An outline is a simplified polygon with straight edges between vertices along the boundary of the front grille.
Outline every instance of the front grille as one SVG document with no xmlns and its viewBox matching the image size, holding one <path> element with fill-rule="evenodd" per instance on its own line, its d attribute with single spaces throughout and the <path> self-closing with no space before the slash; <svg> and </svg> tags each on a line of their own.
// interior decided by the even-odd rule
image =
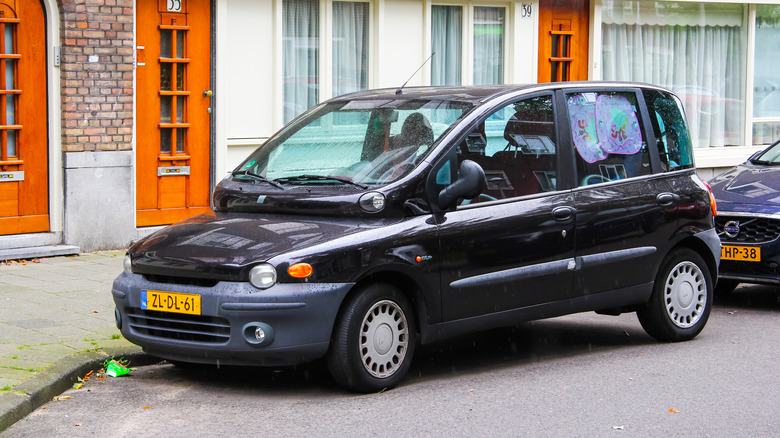
<svg viewBox="0 0 780 438">
<path fill-rule="evenodd" d="M 218 280 L 186 277 L 169 276 L 148 274 L 143 274 L 144 278 L 149 281 L 160 283 L 195 286 L 206 287 L 214 287 L 218 282 Z"/>
<path fill-rule="evenodd" d="M 757 244 L 769 242 L 777 239 L 780 235 L 780 220 L 765 218 L 716 216 L 715 222 L 717 231 L 723 243 L 738 243 Z M 725 234 L 724 229 L 725 225 L 731 221 L 739 222 L 739 234 L 735 237 L 731 237 Z"/>
<path fill-rule="evenodd" d="M 179 314 L 145 310 L 138 308 L 131 308 L 128 313 L 129 325 L 136 332 L 145 335 L 161 338 L 208 343 L 225 343 L 229 340 L 230 334 L 229 322 L 223 318 L 207 316 Z"/>
</svg>

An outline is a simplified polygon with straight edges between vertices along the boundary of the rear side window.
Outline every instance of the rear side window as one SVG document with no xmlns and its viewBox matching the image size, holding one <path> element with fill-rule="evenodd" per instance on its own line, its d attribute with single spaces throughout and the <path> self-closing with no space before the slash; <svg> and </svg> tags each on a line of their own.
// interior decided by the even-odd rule
<svg viewBox="0 0 780 438">
<path fill-rule="evenodd" d="M 582 186 L 634 177 L 651 173 L 649 156 L 642 123 L 637 107 L 636 94 L 628 92 L 579 92 L 566 95 L 568 121 L 576 151 L 578 183 Z"/>
<path fill-rule="evenodd" d="M 692 146 L 686 121 L 683 115 L 682 103 L 673 95 L 654 90 L 645 90 L 644 94 L 651 120 L 661 161 L 665 171 L 671 171 L 690 168 L 694 167 Z"/>
</svg>

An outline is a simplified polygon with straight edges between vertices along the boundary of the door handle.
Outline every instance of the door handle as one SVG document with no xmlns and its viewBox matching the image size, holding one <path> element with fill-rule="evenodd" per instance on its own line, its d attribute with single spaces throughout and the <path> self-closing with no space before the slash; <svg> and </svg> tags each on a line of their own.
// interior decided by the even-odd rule
<svg viewBox="0 0 780 438">
<path fill-rule="evenodd" d="M 212 90 L 204 90 L 202 94 L 204 98 L 205 97 L 212 97 L 213 95 L 213 94 Z"/>
<path fill-rule="evenodd" d="M 569 206 L 560 206 L 553 209 L 552 212 L 553 217 L 557 220 L 561 220 L 561 221 L 569 219 L 575 215 L 575 209 Z"/>
<path fill-rule="evenodd" d="M 674 194 L 670 193 L 662 193 L 658 195 L 656 199 L 658 204 L 665 207 L 670 206 L 674 204 L 676 200 L 676 196 Z"/>
</svg>

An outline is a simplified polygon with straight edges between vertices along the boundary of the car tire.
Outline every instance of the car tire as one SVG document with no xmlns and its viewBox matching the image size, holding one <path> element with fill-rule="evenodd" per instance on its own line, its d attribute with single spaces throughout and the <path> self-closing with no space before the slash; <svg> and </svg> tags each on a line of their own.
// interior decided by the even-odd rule
<svg viewBox="0 0 780 438">
<path fill-rule="evenodd" d="M 387 284 L 376 283 L 358 290 L 343 305 L 335 326 L 327 359 L 329 371 L 335 381 L 340 385 L 352 391 L 367 393 L 392 388 L 402 380 L 409 369 L 416 343 L 416 327 L 414 317 L 407 299 L 398 289 Z"/>
<path fill-rule="evenodd" d="M 714 290 L 715 296 L 722 295 L 726 295 L 734 291 L 734 289 L 741 283 L 735 280 L 725 279 L 719 279 Z"/>
<path fill-rule="evenodd" d="M 649 335 L 661 341 L 669 341 L 673 342 L 690 340 L 699 334 L 706 324 L 711 311 L 713 297 L 712 278 L 708 267 L 703 258 L 691 249 L 679 248 L 670 253 L 664 260 L 657 274 L 650 300 L 636 312 L 642 326 Z"/>
</svg>

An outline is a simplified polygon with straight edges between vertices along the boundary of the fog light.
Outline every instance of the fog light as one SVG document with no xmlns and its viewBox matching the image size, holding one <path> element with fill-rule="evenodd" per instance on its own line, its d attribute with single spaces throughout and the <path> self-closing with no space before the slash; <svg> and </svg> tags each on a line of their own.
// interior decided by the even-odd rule
<svg viewBox="0 0 780 438">
<path fill-rule="evenodd" d="M 277 277 L 275 268 L 268 264 L 261 264 L 251 268 L 249 275 L 249 281 L 254 286 L 261 289 L 266 289 L 274 285 L 276 282 Z"/>
<path fill-rule="evenodd" d="M 119 308 L 115 308 L 115 319 L 116 327 L 121 330 L 122 324 L 122 320 L 121 315 L 118 309 Z"/>
<path fill-rule="evenodd" d="M 273 328 L 268 324 L 260 322 L 250 322 L 243 326 L 242 332 L 246 342 L 253 345 L 260 346 L 265 346 L 269 345 L 273 342 L 275 337 Z"/>
<path fill-rule="evenodd" d="M 262 343 L 265 339 L 265 332 L 262 327 L 256 327 L 255 332 L 255 337 L 258 342 L 258 343 Z"/>
</svg>

